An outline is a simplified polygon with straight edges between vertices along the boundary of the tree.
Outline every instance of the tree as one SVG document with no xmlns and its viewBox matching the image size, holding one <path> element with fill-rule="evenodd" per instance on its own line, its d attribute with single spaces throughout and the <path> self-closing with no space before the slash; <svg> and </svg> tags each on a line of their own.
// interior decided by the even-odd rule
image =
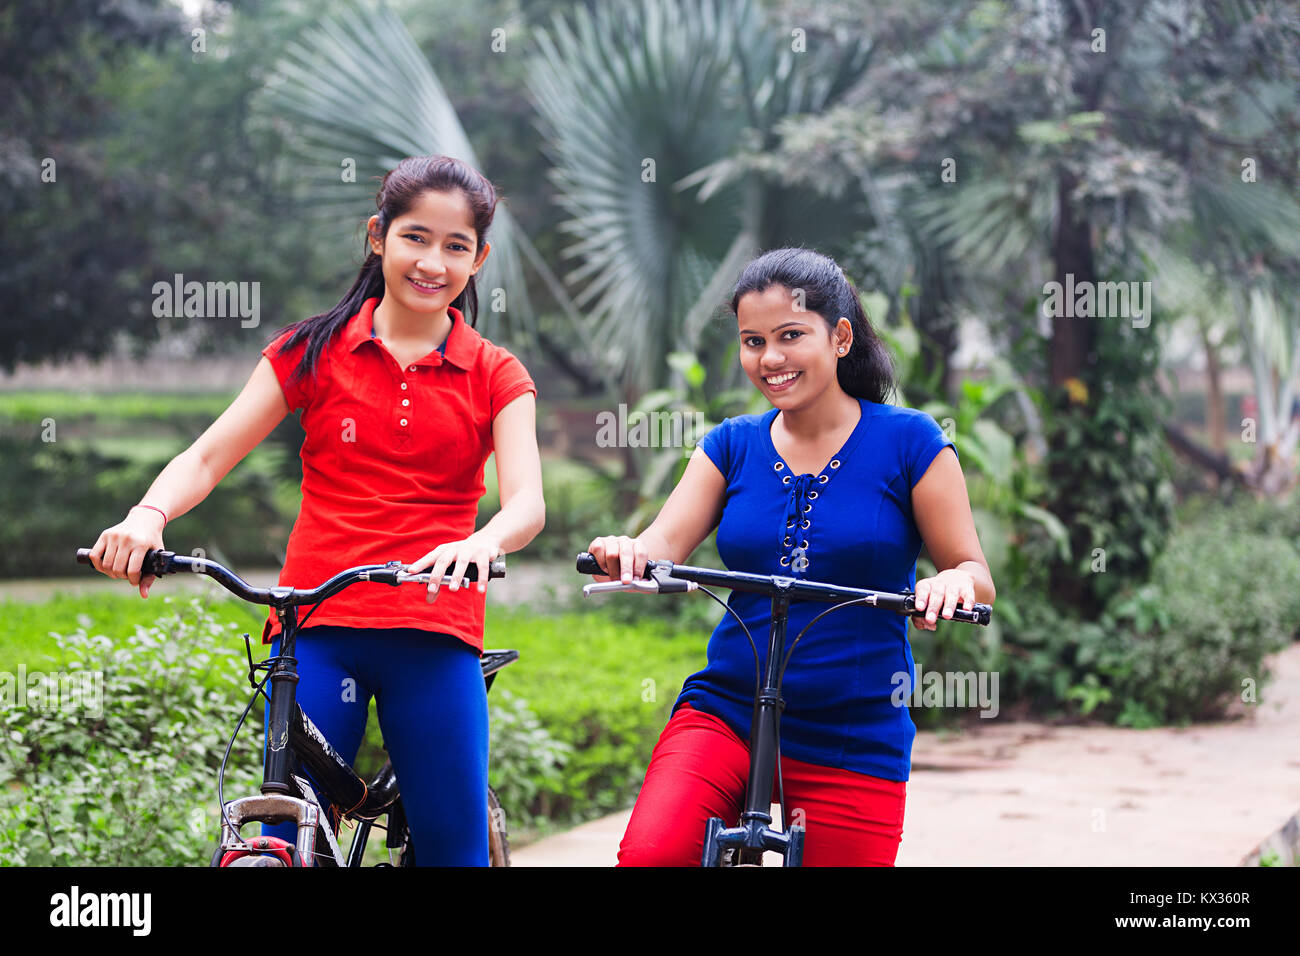
<svg viewBox="0 0 1300 956">
<path fill-rule="evenodd" d="M 120 177 L 105 159 L 97 144 L 111 127 L 110 99 L 104 92 L 110 73 L 139 51 L 189 43 L 178 10 L 160 0 L 107 6 L 94 0 L 58 0 L 47 4 L 9 3 L 0 14 L 0 101 L 5 104 L 4 132 L 0 134 L 0 169 L 7 181 L 0 198 L 0 365 L 10 371 L 16 363 L 85 352 L 99 355 L 109 347 L 118 326 L 144 334 L 153 321 L 144 298 L 121 277 L 150 252 L 140 224 L 149 220 L 155 199 L 145 175 Z"/>
</svg>

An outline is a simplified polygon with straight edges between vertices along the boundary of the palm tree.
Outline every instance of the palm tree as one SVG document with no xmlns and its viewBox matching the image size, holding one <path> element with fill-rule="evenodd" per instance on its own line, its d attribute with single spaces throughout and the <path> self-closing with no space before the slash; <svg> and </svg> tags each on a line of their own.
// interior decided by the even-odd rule
<svg viewBox="0 0 1300 956">
<path fill-rule="evenodd" d="M 645 0 L 579 9 L 537 32 L 538 53 L 529 83 L 555 164 L 554 181 L 569 217 L 563 228 L 576 240 L 565 252 L 577 261 L 567 276 L 592 324 L 592 342 L 618 374 L 629 399 L 669 379 L 668 354 L 696 350 L 744 261 L 760 248 L 795 241 L 815 241 L 855 232 L 862 221 L 848 219 L 854 210 L 774 184 L 755 162 L 773 143 L 782 120 L 828 109 L 864 74 L 869 50 L 864 42 L 823 43 L 810 55 L 796 33 L 770 23 L 756 0 Z"/>
<path fill-rule="evenodd" d="M 438 77 L 397 15 L 388 6 L 367 7 L 354 0 L 344 0 L 288 47 L 267 84 L 259 111 L 271 122 L 291 125 L 294 168 L 285 170 L 285 178 L 295 184 L 305 209 L 317 219 L 317 234 L 354 254 L 359 246 L 361 224 L 372 212 L 376 179 L 408 155 L 442 154 L 460 158 L 491 177 L 491 168 L 481 164 Z M 479 276 L 479 287 L 487 291 L 480 321 L 487 336 L 507 335 L 515 342 L 527 341 L 536 331 L 536 315 L 525 278 L 525 264 L 544 282 L 572 323 L 579 319 L 565 288 L 540 256 L 504 203 L 499 204 L 490 237 L 493 251 Z M 503 289 L 505 308 L 497 308 L 490 290 Z M 348 248 L 353 232 L 359 245 Z"/>
</svg>

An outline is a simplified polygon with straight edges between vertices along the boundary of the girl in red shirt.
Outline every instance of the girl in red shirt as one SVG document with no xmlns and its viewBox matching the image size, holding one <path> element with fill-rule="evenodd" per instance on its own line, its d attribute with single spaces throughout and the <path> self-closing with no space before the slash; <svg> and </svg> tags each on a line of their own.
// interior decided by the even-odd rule
<svg viewBox="0 0 1300 956">
<path fill-rule="evenodd" d="M 102 532 L 90 555 L 97 570 L 127 580 L 145 597 L 154 578 L 140 575 L 145 550 L 161 548 L 166 518 L 189 511 L 293 409 L 303 409 L 303 505 L 290 537 L 280 583 L 307 588 L 352 565 L 404 560 L 412 572 L 432 570 L 435 578 L 424 597 L 414 588 L 359 583 L 322 603 L 298 637 L 298 703 L 349 762 L 360 747 L 371 695 L 401 789 L 418 865 L 487 865 L 487 696 L 479 665 L 488 562 L 527 545 L 544 523 L 540 462 L 535 433 L 535 385 L 516 357 L 480 337 L 471 326 L 478 307 L 475 279 L 491 248 L 485 238 L 497 205 L 495 190 L 482 175 L 457 159 L 433 156 L 406 158 L 384 178 L 367 229 L 368 254 L 352 287 L 335 308 L 278 332 L 241 394 L 202 436 L 168 465 L 123 522 Z M 495 449 L 502 509 L 480 529 L 474 529 L 486 458 Z M 459 579 L 470 563 L 478 566 L 479 585 L 438 595 L 438 582 L 447 570 Z M 278 654 L 278 622 L 271 615 L 263 634 Z M 293 841 L 292 823 L 262 831 Z"/>
</svg>

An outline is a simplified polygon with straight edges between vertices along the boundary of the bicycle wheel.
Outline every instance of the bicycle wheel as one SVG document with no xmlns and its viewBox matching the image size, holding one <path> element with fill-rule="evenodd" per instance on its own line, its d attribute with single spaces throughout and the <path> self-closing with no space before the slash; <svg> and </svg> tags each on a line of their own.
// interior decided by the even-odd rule
<svg viewBox="0 0 1300 956">
<path fill-rule="evenodd" d="M 488 815 L 488 835 L 489 867 L 510 867 L 509 844 L 504 812 L 493 789 L 489 786 L 487 795 Z M 400 840 L 402 848 L 397 866 L 415 866 L 414 852 L 410 839 L 409 830 L 403 821 Z"/>
<path fill-rule="evenodd" d="M 489 831 L 489 865 L 495 867 L 510 867 L 509 848 L 505 814 L 493 789 L 489 786 L 488 791 Z"/>
</svg>

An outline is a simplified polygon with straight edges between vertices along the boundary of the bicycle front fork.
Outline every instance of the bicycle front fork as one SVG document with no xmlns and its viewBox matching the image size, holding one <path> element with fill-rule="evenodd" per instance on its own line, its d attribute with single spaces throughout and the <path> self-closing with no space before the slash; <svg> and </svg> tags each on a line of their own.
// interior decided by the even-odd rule
<svg viewBox="0 0 1300 956">
<path fill-rule="evenodd" d="M 740 826 L 726 829 L 721 818 L 714 817 L 707 821 L 702 860 L 703 867 L 719 867 L 725 850 L 736 849 L 739 862 L 761 864 L 763 851 L 781 852 L 786 867 L 801 867 L 805 828 L 801 826 L 792 826 L 787 833 L 771 829 L 771 817 L 767 814 L 748 812 L 742 815 Z"/>
<path fill-rule="evenodd" d="M 239 831 L 246 822 L 260 822 L 270 824 L 290 822 L 297 824 L 296 848 L 303 866 L 314 866 L 316 858 L 315 847 L 317 828 L 322 824 L 320 807 L 315 802 L 288 796 L 271 794 L 251 796 L 227 802 L 223 816 L 219 852 L 246 845 Z"/>
</svg>

